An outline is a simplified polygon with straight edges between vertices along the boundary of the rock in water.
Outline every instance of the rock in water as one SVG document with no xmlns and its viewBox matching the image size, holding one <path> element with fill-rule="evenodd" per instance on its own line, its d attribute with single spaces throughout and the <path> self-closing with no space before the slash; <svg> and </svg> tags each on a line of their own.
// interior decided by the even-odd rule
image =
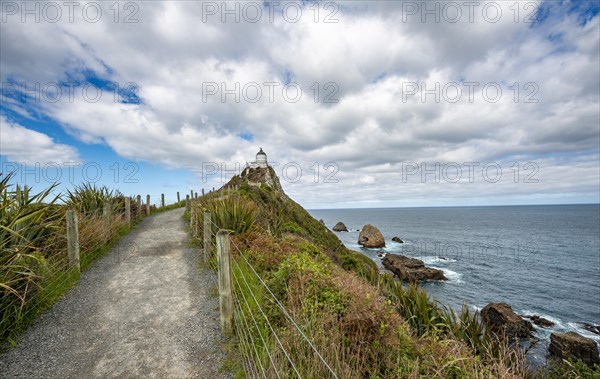
<svg viewBox="0 0 600 379">
<path fill-rule="evenodd" d="M 597 345 L 594 340 L 582 336 L 575 332 L 568 332 L 564 333 L 552 333 L 550 337 L 550 343 L 548 351 L 551 357 L 561 359 L 566 359 L 571 358 L 575 360 L 580 359 L 585 363 L 591 366 L 595 364 L 600 364 L 600 359 Z"/>
<path fill-rule="evenodd" d="M 343 222 L 339 222 L 333 227 L 333 231 L 340 232 L 348 232 L 348 230 L 344 223 Z"/>
<path fill-rule="evenodd" d="M 383 266 L 391 271 L 402 280 L 408 282 L 416 282 L 430 280 L 447 280 L 447 279 L 442 271 L 437 269 L 425 267 L 424 262 L 420 260 L 394 254 L 386 254 L 382 261 Z"/>
<path fill-rule="evenodd" d="M 524 316 L 530 319 L 534 324 L 544 328 L 552 327 L 555 326 L 555 323 L 549 320 L 544 318 L 537 315 L 532 315 L 534 316 Z"/>
<path fill-rule="evenodd" d="M 525 320 L 514 312 L 511 307 L 511 306 L 505 303 L 490 303 L 483 308 L 481 312 L 482 319 L 485 323 L 494 333 L 503 334 L 510 338 L 528 338 L 532 336 L 533 327 L 531 322 Z"/>
<path fill-rule="evenodd" d="M 358 244 L 368 248 L 378 248 L 385 247 L 385 241 L 383 236 L 381 232 L 377 228 L 370 224 L 366 224 L 362 229 L 359 234 Z"/>
<path fill-rule="evenodd" d="M 587 323 L 579 323 L 584 329 L 590 332 L 600 335 L 600 325 L 597 325 L 595 326 L 591 324 Z"/>
<path fill-rule="evenodd" d="M 399 243 L 404 243 L 404 241 L 398 237 L 396 237 L 398 236 L 394 237 L 393 236 L 392 241 Z"/>
</svg>

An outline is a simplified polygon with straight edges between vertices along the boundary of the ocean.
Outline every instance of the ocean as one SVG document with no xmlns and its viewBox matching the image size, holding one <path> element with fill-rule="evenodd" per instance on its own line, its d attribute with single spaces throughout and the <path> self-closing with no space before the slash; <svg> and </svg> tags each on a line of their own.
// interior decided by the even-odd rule
<svg viewBox="0 0 600 379">
<path fill-rule="evenodd" d="M 541 341 L 530 355 L 534 362 L 543 363 L 551 331 L 575 331 L 600 343 L 600 336 L 584 329 L 580 323 L 600 325 L 600 204 L 582 205 L 560 205 L 408 208 L 309 210 L 315 219 L 322 219 L 330 229 L 340 220 L 350 231 L 335 233 L 348 248 L 366 254 L 382 268 L 380 253 L 396 253 L 423 260 L 427 266 L 442 269 L 448 278 L 448 282 L 427 282 L 422 285 L 432 299 L 458 310 L 465 304 L 478 311 L 490 302 L 505 302 L 511 305 L 514 311 L 522 315 L 539 315 L 555 323 L 554 327 L 546 329 L 535 326 L 535 336 Z M 357 244 L 359 230 L 368 222 L 380 229 L 386 240 L 386 247 L 381 249 L 367 249 Z M 403 244 L 391 241 L 396 236 L 404 240 Z"/>
</svg>

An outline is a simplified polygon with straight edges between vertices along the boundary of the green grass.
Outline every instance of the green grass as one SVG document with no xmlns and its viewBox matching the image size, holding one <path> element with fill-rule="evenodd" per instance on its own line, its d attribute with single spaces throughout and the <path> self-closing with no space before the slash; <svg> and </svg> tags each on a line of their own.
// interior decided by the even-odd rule
<svg viewBox="0 0 600 379">
<path fill-rule="evenodd" d="M 250 334 L 251 343 L 245 345 L 239 344 L 240 354 L 244 356 L 252 356 L 255 362 L 264 367 L 270 367 L 269 354 L 275 353 L 275 347 L 272 341 L 272 336 L 265 318 L 259 308 L 264 308 L 264 289 L 249 267 L 244 262 L 238 262 L 233 264 L 232 271 L 232 280 L 237 301 L 236 314 L 237 321 L 236 330 L 236 335 L 243 332 L 237 328 L 244 328 L 246 333 Z"/>
<path fill-rule="evenodd" d="M 238 379 L 242 379 L 246 377 L 244 370 L 241 364 L 242 360 L 240 350 L 237 343 L 234 338 L 224 342 L 220 346 L 222 351 L 224 351 L 226 356 L 225 360 L 221 365 L 218 371 L 221 374 L 230 374 L 233 378 Z"/>
</svg>

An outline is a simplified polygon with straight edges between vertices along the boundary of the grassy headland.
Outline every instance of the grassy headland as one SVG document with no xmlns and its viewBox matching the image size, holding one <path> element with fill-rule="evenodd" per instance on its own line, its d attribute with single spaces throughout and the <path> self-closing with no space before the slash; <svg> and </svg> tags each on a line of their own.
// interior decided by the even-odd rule
<svg viewBox="0 0 600 379">
<path fill-rule="evenodd" d="M 232 239 L 234 288 L 240 300 L 240 319 L 253 321 L 236 325 L 239 348 L 243 356 L 251 356 L 266 373 L 267 377 L 287 377 L 320 378 L 331 377 L 330 372 L 309 344 L 297 334 L 287 318 L 282 315 L 277 303 L 281 303 L 339 378 L 529 378 L 598 377 L 600 370 L 593 372 L 584 365 L 567 362 L 534 372 L 527 370 L 523 352 L 503 339 L 488 332 L 477 313 L 470 312 L 466 305 L 460 314 L 430 299 L 422 288 L 416 285 L 405 286 L 386 273 L 380 273 L 374 262 L 362 254 L 347 249 L 333 233 L 298 204 L 285 195 L 278 184 L 250 183 L 245 177 L 234 177 L 222 190 L 198 199 L 192 206 L 196 211 L 209 210 L 213 216 L 213 232 L 220 228 L 237 231 Z"/>
</svg>

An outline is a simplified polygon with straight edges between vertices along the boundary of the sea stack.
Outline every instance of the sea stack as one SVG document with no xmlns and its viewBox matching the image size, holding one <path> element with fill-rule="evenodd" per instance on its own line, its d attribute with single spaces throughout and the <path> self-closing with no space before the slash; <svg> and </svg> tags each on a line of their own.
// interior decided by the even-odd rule
<svg viewBox="0 0 600 379">
<path fill-rule="evenodd" d="M 348 232 L 348 230 L 344 223 L 342 222 L 338 222 L 333 228 L 332 230 L 338 232 Z"/>
<path fill-rule="evenodd" d="M 365 224 L 359 235 L 358 242 L 361 245 L 367 248 L 378 248 L 385 247 L 385 240 L 383 234 L 377 228 L 370 224 Z"/>
</svg>

